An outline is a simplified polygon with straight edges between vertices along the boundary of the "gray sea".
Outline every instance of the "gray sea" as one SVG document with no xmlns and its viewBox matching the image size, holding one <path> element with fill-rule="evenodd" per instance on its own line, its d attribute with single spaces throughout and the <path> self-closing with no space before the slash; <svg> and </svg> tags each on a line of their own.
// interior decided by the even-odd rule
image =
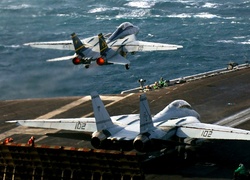
<svg viewBox="0 0 250 180">
<path fill-rule="evenodd" d="M 89 95 L 94 90 L 101 94 L 115 94 L 125 90 L 139 86 L 138 79 L 146 79 L 146 83 L 151 84 L 160 78 L 171 79 L 226 67 L 231 60 L 240 64 L 249 60 L 250 48 L 250 0 L 244 0 L 125 0 L 88 0 L 84 1 L 76 0 L 1 0 L 0 7 L 0 100 L 24 99 L 29 98 L 42 98 Z M 126 57 L 132 62 L 129 71 L 122 66 L 117 65 L 103 66 L 96 66 L 86 69 L 82 65 L 78 66 L 73 65 L 71 61 L 53 62 L 46 62 L 47 59 L 71 55 L 75 52 L 68 51 L 36 49 L 22 45 L 25 43 L 40 41 L 49 41 L 70 40 L 70 34 L 75 31 L 81 39 L 101 33 L 113 32 L 122 22 L 129 22 L 140 27 L 140 31 L 137 37 L 140 40 L 183 45 L 183 49 L 175 51 L 153 52 L 140 52 Z"/>
</svg>

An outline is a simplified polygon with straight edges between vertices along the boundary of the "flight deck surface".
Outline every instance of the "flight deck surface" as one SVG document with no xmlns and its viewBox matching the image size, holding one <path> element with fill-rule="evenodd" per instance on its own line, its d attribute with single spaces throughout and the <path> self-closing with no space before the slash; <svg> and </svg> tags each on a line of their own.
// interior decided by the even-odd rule
<svg viewBox="0 0 250 180">
<path fill-rule="evenodd" d="M 200 78 L 182 83 L 176 83 L 171 86 L 145 92 L 133 91 L 128 91 L 122 94 L 111 94 L 100 95 L 110 115 L 129 114 L 134 114 L 139 113 L 139 94 L 146 93 L 152 114 L 156 114 L 172 101 L 178 99 L 186 100 L 201 116 L 201 122 L 210 123 L 215 123 L 233 126 L 239 128 L 250 130 L 250 123 L 247 121 L 250 120 L 250 77 L 250 68 L 248 66 L 239 69 L 235 68 L 226 72 L 204 78 Z M 79 97 L 69 97 L 37 99 L 11 100 L 0 101 L 0 107 L 1 111 L 0 116 L 1 123 L 0 132 L 0 139 L 2 140 L 7 137 L 12 137 L 16 143 L 26 143 L 31 135 L 36 136 L 36 143 L 39 144 L 92 148 L 89 141 L 91 137 L 77 132 L 52 130 L 37 128 L 18 127 L 14 124 L 4 123 L 9 120 L 47 118 L 68 118 L 93 117 L 92 106 L 90 95 Z M 173 179 L 212 179 L 216 178 L 225 179 L 232 179 L 232 169 L 236 162 L 247 161 L 249 156 L 246 152 L 250 150 L 250 142 L 229 142 L 232 144 L 224 144 L 219 142 L 215 142 L 214 146 L 223 145 L 212 152 L 221 158 L 220 162 L 229 157 L 233 160 L 231 165 L 225 167 L 203 163 L 202 165 L 194 165 L 184 168 L 176 169 L 174 173 L 169 172 L 158 174 L 150 174 L 146 175 L 146 179 L 164 179 L 167 177 Z M 167 161 L 161 166 L 171 166 Z M 241 156 L 235 156 L 240 150 Z M 223 153 L 219 151 L 228 151 Z"/>
</svg>

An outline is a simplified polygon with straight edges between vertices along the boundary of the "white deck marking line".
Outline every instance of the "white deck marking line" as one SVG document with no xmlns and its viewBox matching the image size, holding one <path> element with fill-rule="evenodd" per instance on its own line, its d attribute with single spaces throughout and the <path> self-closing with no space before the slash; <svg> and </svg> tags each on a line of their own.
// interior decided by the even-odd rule
<svg viewBox="0 0 250 180">
<path fill-rule="evenodd" d="M 114 101 L 122 99 L 124 99 L 124 97 L 116 96 L 106 96 L 100 95 L 100 98 L 103 100 L 107 100 Z"/>
<path fill-rule="evenodd" d="M 52 118 L 52 117 L 64 112 L 69 110 L 70 109 L 79 105 L 89 100 L 90 100 L 90 96 L 86 96 L 84 97 L 79 99 L 59 108 L 48 113 L 44 115 L 38 117 L 35 119 L 48 119 Z"/>
<path fill-rule="evenodd" d="M 151 102 L 150 100 L 150 104 L 154 102 L 156 100 L 152 100 Z"/>
<path fill-rule="evenodd" d="M 91 97 L 90 96 L 86 96 L 82 98 L 81 98 L 66 105 L 62 107 L 52 111 L 44 115 L 38 117 L 35 119 L 49 119 L 57 115 L 67 111 L 70 109 L 71 109 L 87 101 L 91 100 Z M 118 99 L 121 97 L 116 97 L 104 96 L 100 96 L 105 100 L 113 100 L 118 98 Z"/>
<path fill-rule="evenodd" d="M 215 124 L 227 126 L 234 127 L 245 122 L 250 120 L 250 108 L 249 108 L 247 109 L 246 109 L 238 113 L 231 116 L 225 118 L 221 120 L 216 123 Z"/>
<path fill-rule="evenodd" d="M 112 102 L 106 105 L 105 107 L 108 107 L 126 98 L 134 94 L 135 93 L 131 93 L 127 95 L 118 99 L 116 98 L 117 99 Z M 81 117 L 87 117 L 93 115 L 93 112 L 92 112 L 90 113 L 89 113 Z M 104 100 L 106 100 L 102 97 L 104 96 L 100 96 L 101 99 Z"/>
<path fill-rule="evenodd" d="M 135 114 L 133 113 L 138 112 L 138 110 L 134 110 L 133 112 L 132 110 L 132 114 Z"/>
</svg>

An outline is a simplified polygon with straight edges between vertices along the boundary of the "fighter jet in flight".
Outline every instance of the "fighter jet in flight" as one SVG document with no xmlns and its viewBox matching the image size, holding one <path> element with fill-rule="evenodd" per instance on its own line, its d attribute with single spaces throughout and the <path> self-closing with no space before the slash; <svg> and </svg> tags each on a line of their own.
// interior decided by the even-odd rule
<svg viewBox="0 0 250 180">
<path fill-rule="evenodd" d="M 128 22 L 123 22 L 113 33 L 109 33 L 104 36 L 100 33 L 99 35 L 80 40 L 76 34 L 72 32 L 72 41 L 64 41 L 42 42 L 37 42 L 25 43 L 24 45 L 30 46 L 36 48 L 52 49 L 63 50 L 73 50 L 75 51 L 74 55 L 57 58 L 50 59 L 46 61 L 53 61 L 72 60 L 73 64 L 76 65 L 84 64 L 85 68 L 89 68 L 90 64 L 95 61 L 99 65 L 106 65 L 115 64 L 124 65 L 129 70 L 130 61 L 126 59 L 126 55 L 129 53 L 133 54 L 139 51 L 157 51 L 176 50 L 184 47 L 180 45 L 157 43 L 152 42 L 140 41 L 136 40 L 136 35 L 139 31 L 139 28 Z"/>
<path fill-rule="evenodd" d="M 114 116 L 110 116 L 97 92 L 93 92 L 91 94 L 94 116 L 96 117 L 67 119 L 48 119 L 24 120 L 8 121 L 17 123 L 19 125 L 31 127 L 48 128 L 79 131 L 91 133 L 91 143 L 94 148 L 112 149 L 111 147 L 122 149 L 134 149 L 140 152 L 149 152 L 162 150 L 167 148 L 178 149 L 175 147 L 185 147 L 185 143 L 189 142 L 188 146 L 196 145 L 204 140 L 211 140 L 215 139 L 226 140 L 250 140 L 250 131 L 229 127 L 212 124 L 200 123 L 200 115 L 194 110 L 192 108 L 190 104 L 183 100 L 175 100 L 154 116 L 151 115 L 149 105 L 145 94 L 140 94 L 140 114 L 127 114 Z"/>
</svg>

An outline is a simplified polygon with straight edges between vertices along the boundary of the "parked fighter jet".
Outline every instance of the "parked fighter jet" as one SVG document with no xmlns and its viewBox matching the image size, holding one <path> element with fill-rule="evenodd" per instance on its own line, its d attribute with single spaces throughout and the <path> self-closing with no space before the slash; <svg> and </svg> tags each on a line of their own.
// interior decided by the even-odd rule
<svg viewBox="0 0 250 180">
<path fill-rule="evenodd" d="M 140 114 L 129 114 L 113 116 L 110 116 L 105 107 L 97 92 L 92 92 L 91 95 L 94 114 L 95 118 L 56 119 L 25 120 L 9 121 L 10 122 L 15 122 L 19 125 L 33 127 L 46 128 L 50 128 L 88 132 L 92 133 L 91 143 L 93 147 L 98 148 L 110 149 L 112 147 L 123 149 L 130 147 L 140 152 L 149 152 L 165 148 L 181 146 L 179 145 L 187 142 L 183 141 L 188 138 L 194 140 L 187 145 L 191 146 L 198 142 L 201 142 L 200 139 L 210 139 L 233 140 L 250 140 L 250 131 L 234 128 L 211 124 L 201 123 L 199 120 L 200 116 L 185 100 L 175 100 L 154 116 L 152 117 L 145 93 L 140 95 Z"/>
<path fill-rule="evenodd" d="M 103 65 L 116 64 L 125 65 L 126 69 L 129 69 L 130 61 L 125 58 L 128 53 L 133 53 L 140 51 L 155 51 L 176 50 L 184 46 L 179 45 L 158 43 L 139 41 L 136 40 L 136 35 L 139 31 L 139 28 L 128 22 L 124 22 L 112 33 L 105 35 L 105 37 L 101 34 L 95 36 L 80 40 L 74 32 L 72 35 L 72 41 L 64 41 L 42 42 L 34 42 L 23 44 L 36 48 L 52 49 L 65 50 L 75 50 L 75 54 L 71 56 L 68 56 L 46 60 L 49 61 L 53 61 L 72 60 L 74 65 L 84 64 L 87 69 L 94 60 L 98 65 Z"/>
</svg>

